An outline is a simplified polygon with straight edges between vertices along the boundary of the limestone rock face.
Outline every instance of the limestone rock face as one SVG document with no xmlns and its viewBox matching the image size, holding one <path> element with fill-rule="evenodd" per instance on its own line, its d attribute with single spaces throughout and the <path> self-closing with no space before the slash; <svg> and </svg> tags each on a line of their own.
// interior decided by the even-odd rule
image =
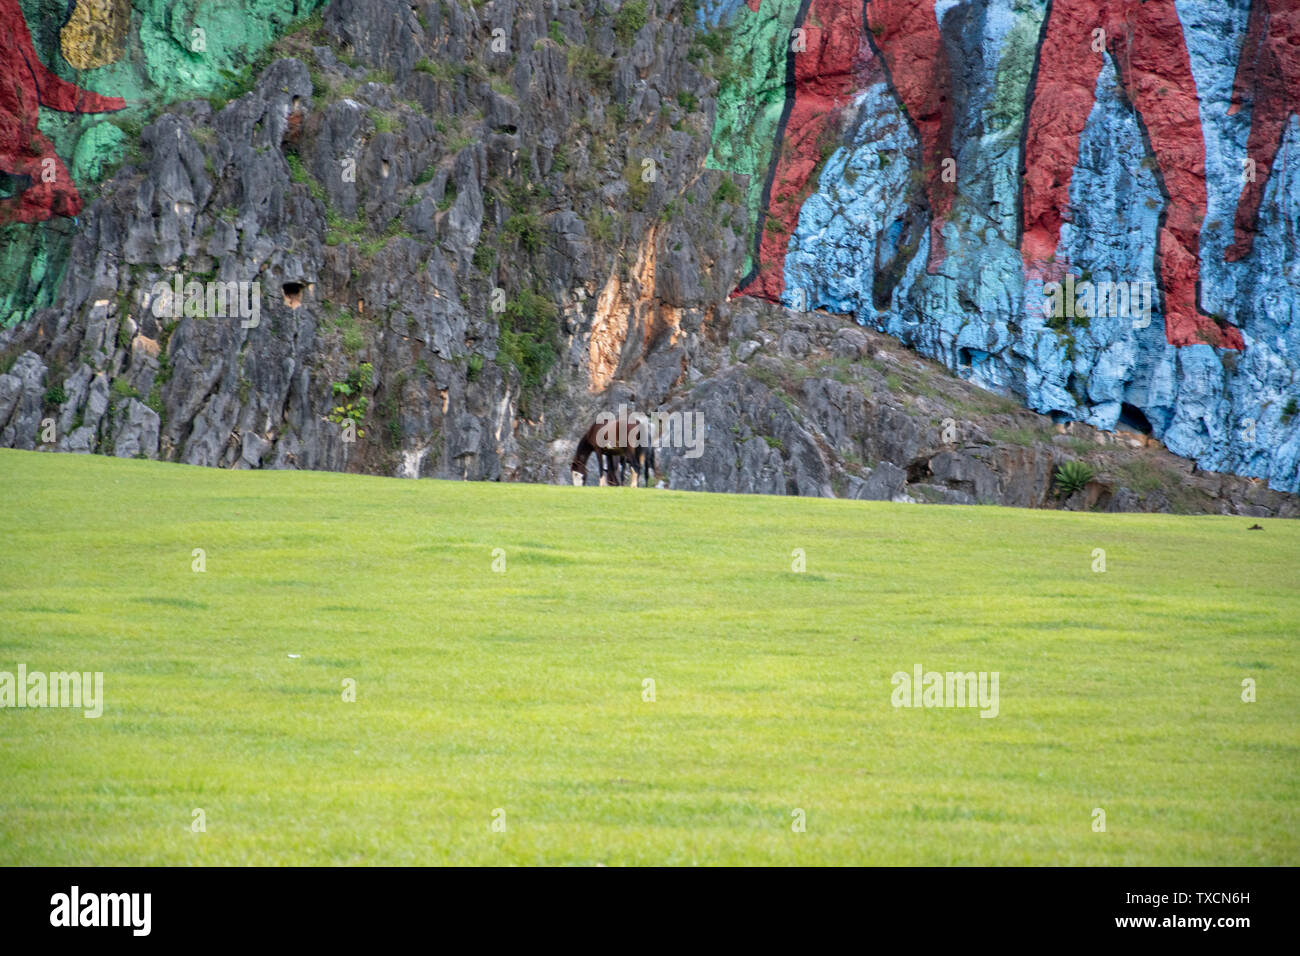
<svg viewBox="0 0 1300 956">
<path fill-rule="evenodd" d="M 886 6 L 771 0 L 696 4 L 694 20 L 670 0 L 505 0 L 470 5 L 434 0 L 339 0 L 298 5 L 319 17 L 283 35 L 255 66 L 219 37 L 204 76 L 249 67 L 245 82 L 211 99 L 177 99 L 178 39 L 152 33 L 159 3 L 129 29 L 117 75 L 137 77 L 141 89 L 97 91 L 165 102 L 141 126 L 90 124 L 78 143 L 110 172 L 85 194 L 81 216 L 4 232 L 4 261 L 18 264 L 0 314 L 23 316 L 0 334 L 0 446 L 248 468 L 304 468 L 474 480 L 567 482 L 577 441 L 599 412 L 625 406 L 698 420 L 700 445 L 658 448 L 655 480 L 673 488 L 914 502 L 1293 515 L 1300 476 L 1297 352 L 1300 126 L 1289 116 L 1251 218 L 1239 215 L 1254 112 L 1275 120 L 1290 86 L 1236 75 L 1251 22 L 1249 2 L 1177 4 L 1190 87 L 1179 86 L 1172 116 L 1185 127 L 1195 102 L 1202 148 L 1157 149 L 1108 48 L 1087 85 L 1077 151 L 1041 136 L 1040 160 L 1053 169 L 1074 154 L 1054 260 L 1029 265 L 1022 236 L 1024 125 L 1046 7 L 1042 0 L 964 0 L 932 4 L 933 22 L 874 20 Z M 1149 322 L 1088 307 L 1064 317 L 1043 314 L 1041 284 L 1066 278 L 1151 285 Z M 1186 290 L 1189 266 L 1199 270 L 1199 311 L 1179 298 L 1179 322 L 1221 337 L 1212 343 L 1171 345 L 1167 289 Z M 1193 241 L 1165 194 L 1186 180 L 1203 186 L 1206 211 Z M 242 0 L 229 15 L 271 39 L 287 27 L 265 2 Z M 1066 460 L 1086 461 L 1096 475 L 1085 491 L 1063 497 L 1053 480 Z M 32 27 L 42 55 L 56 55 L 58 29 Z M 809 99 L 782 125 L 781 92 Z M 1181 84 L 1178 59 L 1152 72 Z M 895 54 L 903 46 L 918 51 L 909 73 Z"/>
<path fill-rule="evenodd" d="M 336 0 L 322 6 L 318 22 L 291 33 L 230 101 L 187 100 L 149 118 L 120 166 L 77 220 L 58 224 L 69 247 L 52 303 L 0 332 L 0 433 L 6 446 L 151 457 L 217 467 L 299 467 L 466 479 L 551 480 L 612 387 L 643 404 L 662 401 L 683 378 L 708 310 L 722 301 L 739 265 L 740 245 L 715 197 L 722 177 L 701 174 L 715 80 L 692 25 L 667 5 L 619 20 L 617 4 L 495 1 L 487 5 L 391 0 Z M 152 6 L 125 55 L 167 58 L 176 38 L 152 34 Z M 265 30 L 266 9 L 248 0 L 229 15 L 252 30 Z M 7 247 L 13 261 L 29 254 L 37 226 Z M 56 441 L 43 443 L 37 427 L 47 416 L 56 420 Z M 227 54 L 234 49 L 229 31 L 206 39 Z M 160 79 L 146 90 L 165 101 L 173 87 Z"/>
<path fill-rule="evenodd" d="M 0 446 L 4 446 L 30 450 L 36 447 L 46 386 L 47 368 L 36 353 L 28 351 L 20 355 L 7 374 L 0 377 Z"/>
</svg>

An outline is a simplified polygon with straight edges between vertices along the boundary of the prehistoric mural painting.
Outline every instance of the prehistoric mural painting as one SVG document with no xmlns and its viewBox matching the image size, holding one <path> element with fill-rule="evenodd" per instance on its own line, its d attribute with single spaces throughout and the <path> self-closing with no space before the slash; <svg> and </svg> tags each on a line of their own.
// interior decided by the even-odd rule
<svg viewBox="0 0 1300 956">
<path fill-rule="evenodd" d="M 1269 476 L 1280 487 L 1296 487 L 1300 448 L 1300 417 L 1293 414 L 1300 340 L 1300 2 L 1283 0 L 701 0 L 700 29 L 722 31 L 733 68 L 720 86 L 708 167 L 733 174 L 746 254 L 736 292 L 793 307 L 848 313 L 989 388 L 1017 396 L 1057 421 L 1082 420 L 1102 429 L 1139 428 L 1208 468 Z"/>
<path fill-rule="evenodd" d="M 1027 280 L 1060 280 L 1070 268 L 1057 249 L 1063 223 L 1069 220 L 1071 178 L 1105 56 L 1117 64 L 1124 93 L 1136 111 L 1159 175 L 1166 206 L 1159 233 L 1158 265 L 1168 343 L 1178 346 L 1204 344 L 1233 349 L 1245 347 L 1239 329 L 1216 322 L 1199 307 L 1200 227 L 1206 216 L 1205 144 L 1198 115 L 1197 91 L 1175 4 L 1133 0 L 1053 0 L 1044 18 L 1025 119 L 1021 250 Z M 783 293 L 786 246 L 837 118 L 874 72 L 883 72 L 921 145 L 920 176 L 931 222 L 926 270 L 933 275 L 945 258 L 943 225 L 952 209 L 958 176 L 953 141 L 952 75 L 933 0 L 806 0 L 795 17 L 787 59 L 788 95 L 773 149 L 754 246 L 754 263 L 737 291 L 779 302 Z M 1246 255 L 1268 171 L 1300 89 L 1300 6 L 1284 0 L 1255 0 L 1236 82 L 1233 111 L 1247 100 L 1257 104 L 1249 151 L 1259 173 L 1246 180 L 1236 218 L 1237 240 L 1227 253 L 1231 261 Z M 748 0 L 748 9 L 758 11 L 760 0 Z"/>
<path fill-rule="evenodd" d="M 122 98 L 102 96 L 59 78 L 37 55 L 18 0 L 0 0 L 0 170 L 27 181 L 19 193 L 0 201 L 0 223 L 45 221 L 53 216 L 77 217 L 83 204 L 68 169 L 51 142 L 38 128 L 41 106 L 68 113 L 100 113 L 121 110 L 127 105 Z M 81 47 L 73 41 L 69 48 L 78 51 Z"/>
<path fill-rule="evenodd" d="M 952 114 L 949 67 L 931 1 L 883 0 L 862 4 L 831 0 L 810 0 L 796 22 L 789 61 L 791 93 L 779 133 L 764 206 L 771 221 L 756 236 L 756 265 L 740 286 L 740 292 L 778 301 L 782 292 L 786 238 L 793 228 L 829 134 L 833 134 L 844 107 L 863 86 L 869 71 L 883 67 L 921 142 L 924 190 L 932 224 L 927 269 L 932 275 L 945 256 L 941 224 L 950 212 L 955 188 L 955 170 L 943 162 L 951 156 Z M 751 9 L 758 8 L 758 0 L 750 0 Z"/>
<path fill-rule="evenodd" d="M 1061 229 L 1070 209 L 1069 189 L 1081 137 L 1094 104 L 1094 91 L 1107 53 L 1116 65 L 1123 91 L 1135 109 L 1156 166 L 1165 203 L 1161 219 L 1157 254 L 1167 341 L 1174 346 L 1205 344 L 1234 349 L 1245 347 L 1238 329 L 1220 327 L 1199 307 L 1200 228 L 1206 216 L 1205 147 L 1198 110 L 1198 97 L 1179 17 L 1174 3 L 1149 3 L 1137 0 L 1054 0 L 1045 19 L 1027 117 L 1024 145 L 1023 228 L 1021 247 L 1027 278 L 1062 279 L 1069 265 L 1056 258 Z"/>
<path fill-rule="evenodd" d="M 1248 29 L 1238 62 L 1229 114 L 1237 114 L 1247 103 L 1253 107 L 1245 175 L 1234 223 L 1235 240 L 1225 253 L 1228 261 L 1239 261 L 1250 254 L 1265 186 L 1282 143 L 1287 123 L 1300 112 L 1300 4 L 1292 0 L 1253 0 Z"/>
</svg>

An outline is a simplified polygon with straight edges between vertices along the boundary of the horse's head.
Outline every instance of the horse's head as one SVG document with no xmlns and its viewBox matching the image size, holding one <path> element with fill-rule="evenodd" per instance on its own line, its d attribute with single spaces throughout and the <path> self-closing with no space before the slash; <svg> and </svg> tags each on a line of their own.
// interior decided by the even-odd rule
<svg viewBox="0 0 1300 956">
<path fill-rule="evenodd" d="M 587 472 L 587 460 L 591 449 L 580 444 L 578 451 L 571 462 L 570 467 L 571 478 L 572 482 L 575 487 L 584 485 Z"/>
<path fill-rule="evenodd" d="M 570 465 L 571 479 L 574 486 L 584 485 L 587 472 L 587 461 L 593 449 L 588 437 L 584 436 L 579 442 Z"/>
</svg>

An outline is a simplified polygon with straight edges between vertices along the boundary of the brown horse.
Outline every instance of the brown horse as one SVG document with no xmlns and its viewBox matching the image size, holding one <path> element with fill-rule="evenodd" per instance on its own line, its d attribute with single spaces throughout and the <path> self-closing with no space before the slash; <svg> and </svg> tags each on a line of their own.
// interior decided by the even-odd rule
<svg viewBox="0 0 1300 956">
<path fill-rule="evenodd" d="M 604 484 L 620 486 L 630 464 L 632 471 L 632 486 L 636 487 L 638 476 L 648 487 L 650 470 L 654 467 L 654 455 L 650 422 L 642 415 L 620 411 L 619 416 L 604 412 L 587 430 L 579 441 L 571 466 L 573 484 L 578 485 L 585 483 L 588 458 L 595 451 Z"/>
</svg>

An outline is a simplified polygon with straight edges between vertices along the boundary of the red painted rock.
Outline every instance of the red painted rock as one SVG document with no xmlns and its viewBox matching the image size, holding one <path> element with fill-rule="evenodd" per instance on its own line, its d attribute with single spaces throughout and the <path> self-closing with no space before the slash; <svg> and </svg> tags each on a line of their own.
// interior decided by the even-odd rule
<svg viewBox="0 0 1300 956">
<path fill-rule="evenodd" d="M 0 99 L 0 168 L 11 174 L 30 177 L 30 184 L 24 192 L 0 203 L 0 223 L 44 221 L 54 215 L 72 217 L 78 215 L 83 203 L 62 160 L 58 157 L 51 142 L 38 130 L 40 105 L 64 112 L 91 113 L 120 110 L 126 105 L 123 99 L 98 95 L 59 78 L 37 56 L 18 0 L 0 0 Z"/>
</svg>

